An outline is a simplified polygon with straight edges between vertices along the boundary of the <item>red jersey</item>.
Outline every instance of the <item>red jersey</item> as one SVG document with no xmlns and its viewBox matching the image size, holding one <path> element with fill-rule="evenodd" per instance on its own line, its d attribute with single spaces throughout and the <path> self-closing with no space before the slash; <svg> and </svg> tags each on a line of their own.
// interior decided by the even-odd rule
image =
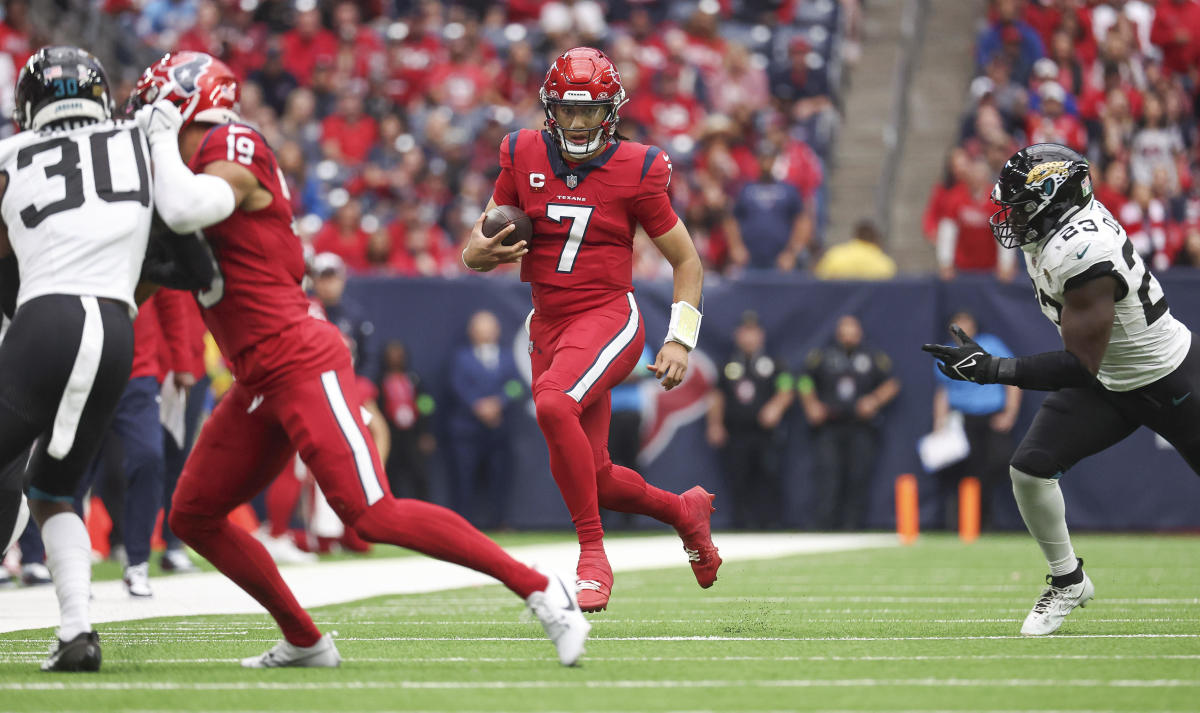
<svg viewBox="0 0 1200 713">
<path fill-rule="evenodd" d="M 186 293 L 177 290 L 162 288 L 142 304 L 134 324 L 134 352 L 130 378 L 154 376 L 161 382 L 169 371 L 186 371 L 189 364 L 186 353 L 180 349 L 187 344 L 189 325 L 183 308 L 189 300 Z"/>
<path fill-rule="evenodd" d="M 274 154 L 258 131 L 242 124 L 226 124 L 211 128 L 188 164 L 192 171 L 201 173 L 206 165 L 220 161 L 236 162 L 251 171 L 260 184 L 274 196 L 270 205 L 251 213 L 239 208 L 230 217 L 203 230 L 217 259 L 219 271 L 211 287 L 196 294 L 204 320 L 224 356 L 231 362 L 235 378 L 252 388 L 266 381 L 275 382 L 299 372 L 306 375 L 349 364 L 349 355 L 335 326 L 309 317 L 309 303 L 300 284 L 306 271 L 300 241 L 292 227 L 290 200 Z M 331 339 L 322 338 L 321 331 L 329 331 Z"/>
<path fill-rule="evenodd" d="M 666 192 L 673 168 L 667 154 L 658 148 L 629 141 L 614 141 L 599 156 L 579 165 L 568 164 L 548 131 L 519 130 L 503 138 L 499 152 L 500 168 L 493 199 L 497 205 L 518 205 L 533 221 L 533 236 L 521 266 L 521 280 L 531 283 L 535 310 L 547 316 L 575 312 L 610 301 L 614 293 L 632 291 L 633 237 L 639 223 L 652 238 L 665 234 L 678 220 Z"/>
<path fill-rule="evenodd" d="M 997 246 L 989 224 L 990 217 L 997 210 L 986 191 L 977 196 L 972 196 L 965 184 L 958 184 L 947 192 L 943 200 L 943 215 L 954 221 L 958 229 L 954 265 L 958 270 L 989 270 L 995 268 L 997 263 Z"/>
</svg>

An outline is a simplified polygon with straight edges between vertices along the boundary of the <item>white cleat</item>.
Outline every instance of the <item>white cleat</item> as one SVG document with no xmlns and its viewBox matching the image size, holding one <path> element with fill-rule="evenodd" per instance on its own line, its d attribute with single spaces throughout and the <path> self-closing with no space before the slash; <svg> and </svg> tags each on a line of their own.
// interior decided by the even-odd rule
<svg viewBox="0 0 1200 713">
<path fill-rule="evenodd" d="M 153 596 L 149 581 L 149 576 L 148 572 L 149 564 L 147 561 L 139 564 L 125 567 L 124 572 L 123 580 L 128 593 L 131 597 L 138 598 L 148 598 Z"/>
<path fill-rule="evenodd" d="M 278 564 L 310 564 L 315 563 L 319 560 L 316 554 L 304 551 L 297 547 L 290 535 L 284 535 L 277 537 L 273 537 L 263 530 L 254 534 L 264 546 L 274 561 Z"/>
<path fill-rule="evenodd" d="M 556 647 L 560 663 L 565 666 L 575 666 L 585 651 L 585 645 L 591 626 L 580 609 L 573 589 L 567 586 L 557 574 L 538 569 L 548 577 L 549 582 L 545 590 L 533 593 L 526 600 L 529 609 L 540 622 L 546 634 Z"/>
<path fill-rule="evenodd" d="M 1084 607 L 1094 597 L 1095 587 L 1085 572 L 1081 582 L 1063 587 L 1057 587 L 1050 583 L 1050 577 L 1046 576 L 1048 587 L 1037 601 L 1021 627 L 1021 635 L 1040 636 L 1051 634 L 1058 630 L 1068 614 L 1076 607 Z"/>
<path fill-rule="evenodd" d="M 283 639 L 269 650 L 260 656 L 241 659 L 241 666 L 248 668 L 309 667 L 338 667 L 342 659 L 333 641 L 331 634 L 325 634 L 311 647 L 297 647 Z"/>
</svg>

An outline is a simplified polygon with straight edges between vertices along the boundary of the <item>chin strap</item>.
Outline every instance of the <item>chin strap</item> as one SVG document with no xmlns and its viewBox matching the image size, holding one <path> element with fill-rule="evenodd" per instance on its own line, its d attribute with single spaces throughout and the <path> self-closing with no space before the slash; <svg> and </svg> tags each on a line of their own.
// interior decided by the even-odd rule
<svg viewBox="0 0 1200 713">
<path fill-rule="evenodd" d="M 672 341 L 680 344 L 690 351 L 695 348 L 703 315 L 697 308 L 684 301 L 680 301 L 672 304 L 669 324 L 667 334 L 664 340 L 664 344 Z"/>
</svg>

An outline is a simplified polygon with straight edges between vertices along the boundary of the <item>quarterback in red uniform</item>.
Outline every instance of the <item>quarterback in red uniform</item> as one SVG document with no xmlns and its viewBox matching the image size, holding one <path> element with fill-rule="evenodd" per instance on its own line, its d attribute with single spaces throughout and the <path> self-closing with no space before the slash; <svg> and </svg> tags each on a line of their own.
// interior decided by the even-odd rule
<svg viewBox="0 0 1200 713">
<path fill-rule="evenodd" d="M 603 531 L 598 508 L 649 515 L 676 528 L 700 586 L 713 584 L 721 560 L 711 540 L 709 526 L 713 497 L 698 485 L 680 496 L 651 486 L 635 471 L 612 464 L 607 447 L 610 416 L 610 389 L 625 379 L 637 363 L 644 344 L 643 323 L 632 293 L 633 238 L 639 223 L 674 268 L 674 301 L 668 334 L 651 368 L 667 390 L 681 382 L 699 331 L 702 266 L 688 231 L 672 209 L 666 190 L 673 172 L 670 159 L 661 149 L 624 140 L 616 133 L 619 109 L 626 99 L 616 67 L 600 50 L 577 47 L 556 58 L 539 93 L 547 116 L 545 131 L 520 130 L 502 140 L 499 152 L 500 172 L 488 210 L 497 205 L 518 205 L 533 221 L 533 238 L 508 247 L 501 244 L 511 227 L 490 238 L 483 236 L 481 216 L 462 255 L 465 265 L 480 272 L 521 259 L 521 280 L 531 283 L 534 310 L 528 323 L 536 416 L 549 446 L 551 471 L 569 509 L 582 548 L 576 574 L 578 599 L 585 612 L 606 609 L 614 578 L 602 545 Z"/>
<path fill-rule="evenodd" d="M 283 631 L 284 639 L 263 655 L 242 660 L 246 667 L 337 666 L 341 659 L 330 637 L 322 635 L 287 587 L 262 543 L 227 520 L 228 513 L 267 486 L 297 450 L 342 521 L 368 541 L 391 543 L 488 573 L 525 599 L 557 647 L 561 663 L 572 665 L 581 655 L 589 626 L 562 581 L 520 564 L 454 512 L 422 501 L 393 499 L 375 446 L 363 423 L 350 354 L 337 327 L 312 316 L 301 283 L 304 271 L 301 243 L 293 230 L 289 196 L 274 154 L 258 132 L 241 122 L 236 112 L 239 89 L 236 79 L 224 64 L 205 53 L 170 53 L 145 72 L 134 93 L 138 121 L 146 131 L 154 164 L 156 210 L 177 234 L 202 230 L 216 258 L 217 270 L 209 288 L 195 294 L 208 327 L 231 364 L 236 380 L 202 430 L 179 481 L 169 517 L 172 530 L 269 610 Z"/>
</svg>

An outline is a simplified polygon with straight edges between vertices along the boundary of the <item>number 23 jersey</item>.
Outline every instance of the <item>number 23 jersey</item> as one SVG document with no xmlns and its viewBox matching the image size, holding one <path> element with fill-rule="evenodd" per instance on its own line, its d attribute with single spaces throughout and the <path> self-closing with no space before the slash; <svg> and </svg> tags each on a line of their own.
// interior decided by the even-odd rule
<svg viewBox="0 0 1200 713">
<path fill-rule="evenodd" d="M 1025 260 L 1043 314 L 1055 324 L 1061 335 L 1061 315 L 1067 291 L 1091 279 L 1105 275 L 1115 278 L 1119 286 L 1110 341 L 1099 368 L 1098 378 L 1102 385 L 1112 391 L 1128 391 L 1151 383 L 1174 371 L 1187 355 L 1191 342 L 1190 330 L 1171 315 L 1162 288 L 1143 262 L 1123 229 L 1101 202 L 1094 200 L 1041 244 L 1025 247 Z"/>
<path fill-rule="evenodd" d="M 597 157 L 578 165 L 568 164 L 547 131 L 519 130 L 502 139 L 499 155 L 501 169 L 493 197 L 497 205 L 517 205 L 532 219 L 533 231 L 528 254 L 522 259 L 521 280 L 531 283 L 535 310 L 546 315 L 572 313 L 608 301 L 614 293 L 632 291 L 633 237 L 639 223 L 652 238 L 662 236 L 678 222 L 666 191 L 673 170 L 669 158 L 661 149 L 629 141 L 614 141 Z"/>
</svg>

